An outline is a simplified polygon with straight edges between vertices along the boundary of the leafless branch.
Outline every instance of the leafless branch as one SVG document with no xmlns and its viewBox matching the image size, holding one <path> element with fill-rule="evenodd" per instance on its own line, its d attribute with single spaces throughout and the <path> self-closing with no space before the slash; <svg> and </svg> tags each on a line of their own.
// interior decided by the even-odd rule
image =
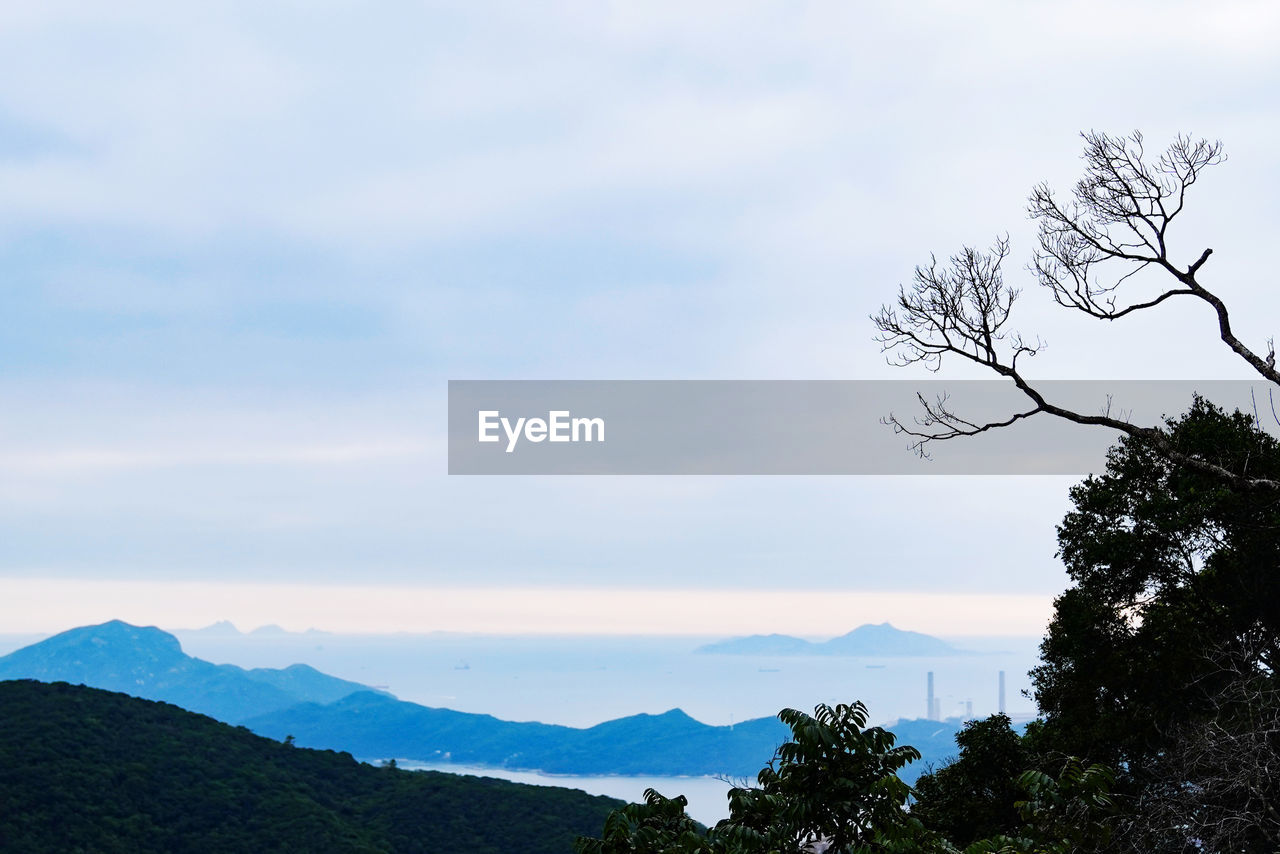
<svg viewBox="0 0 1280 854">
<path fill-rule="evenodd" d="M 1224 851 L 1275 850 L 1280 843 L 1280 725 L 1280 689 L 1275 682 L 1274 661 L 1277 653 L 1275 636 L 1259 625 L 1230 643 L 1205 654 L 1213 666 L 1199 681 L 1207 687 L 1204 714 L 1166 734 L 1170 746 L 1159 756 L 1159 785 L 1148 787 L 1137 803 L 1122 837 L 1136 850 L 1165 850 L 1170 843 L 1180 850 Z"/>
<path fill-rule="evenodd" d="M 1273 348 L 1265 360 L 1235 337 L 1226 305 L 1196 278 L 1213 251 L 1207 248 L 1184 269 L 1171 260 L 1168 242 L 1170 226 L 1184 208 L 1187 191 L 1205 168 L 1224 161 L 1221 143 L 1181 136 L 1155 161 L 1146 160 L 1141 133 L 1119 138 L 1092 131 L 1083 135 L 1085 170 L 1068 203 L 1062 203 L 1045 183 L 1033 188 L 1029 212 L 1039 223 L 1039 246 L 1029 267 L 1058 304 L 1110 322 L 1181 296 L 1191 296 L 1211 305 L 1217 318 L 1219 337 L 1264 378 L 1280 386 Z M 1010 250 L 1008 236 L 998 238 L 988 252 L 966 247 L 942 266 L 935 257 L 914 272 L 911 288 L 900 287 L 897 299 L 871 318 L 879 331 L 876 338 L 894 365 L 923 364 L 930 372 L 940 370 L 944 356 L 974 363 L 1012 381 L 1031 401 L 1032 407 L 1001 419 L 978 423 L 965 419 L 948 406 L 945 396 L 931 402 L 919 397 L 925 415 L 909 424 L 891 414 L 884 421 L 913 440 L 912 450 L 927 457 L 927 443 L 983 433 L 1044 412 L 1078 424 L 1107 427 L 1147 441 L 1173 461 L 1246 489 L 1280 490 L 1280 481 L 1249 477 L 1177 449 L 1158 428 L 1137 425 L 1109 413 L 1090 415 L 1050 403 L 1022 373 L 1019 360 L 1035 356 L 1045 345 L 1038 337 L 1033 345 L 1007 327 L 1020 290 L 1004 283 L 1002 268 Z M 1140 271 L 1164 272 L 1171 281 L 1166 288 L 1125 301 L 1120 298 Z"/>
</svg>

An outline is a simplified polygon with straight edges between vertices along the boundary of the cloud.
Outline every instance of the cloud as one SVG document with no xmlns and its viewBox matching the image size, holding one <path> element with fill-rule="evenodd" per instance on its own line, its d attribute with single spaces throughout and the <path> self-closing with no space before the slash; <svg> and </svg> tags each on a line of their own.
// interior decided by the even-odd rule
<svg viewBox="0 0 1280 854">
<path fill-rule="evenodd" d="M 294 8 L 287 16 L 242 4 L 179 13 L 161 4 L 139 4 L 109 15 L 79 4 L 13 13 L 0 64 L 0 102 L 11 121 L 68 141 L 50 153 L 10 159 L 0 172 L 7 190 L 0 204 L 12 225 L 95 223 L 137 228 L 183 240 L 257 231 L 362 252 L 464 237 L 536 232 L 660 194 L 706 212 L 698 236 L 712 239 L 734 225 L 734 206 L 760 210 L 780 200 L 778 226 L 799 192 L 820 209 L 830 203 L 821 177 L 858 171 L 870 186 L 886 177 L 875 204 L 893 213 L 919 210 L 922 194 L 977 173 L 989 188 L 1004 176 L 1042 170 L 1039 145 L 1116 115 L 1128 125 L 1206 109 L 1204 97 L 1245 79 L 1276 75 L 1267 46 L 1277 29 L 1276 13 L 1248 3 L 1167 13 L 1165 5 L 1029 10 L 1015 4 L 989 3 L 958 10 L 940 3 L 891 11 L 833 3 L 797 8 L 656 5 L 644 10 L 564 4 L 486 7 L 404 6 L 370 15 L 347 6 Z M 678 240 L 658 219 L 645 225 L 660 239 Z M 1164 86 L 1147 85 L 1148 68 L 1162 68 Z"/>
<path fill-rule="evenodd" d="M 1269 265 L 1280 16 L 1269 4 L 954 4 L 588 3 L 181 5 L 174 4 L 6 3 L 0 13 L 0 251 L 6 301 L 0 313 L 0 534 L 3 571 L 128 577 L 350 580 L 544 586 L 765 587 L 785 576 L 812 590 L 884 588 L 889 567 L 921 591 L 1017 590 L 1032 596 L 1062 586 L 1051 529 L 1065 506 L 1065 482 L 874 481 L 474 481 L 443 476 L 443 381 L 450 378 L 793 378 L 885 376 L 867 319 L 919 262 L 1012 232 L 1011 282 L 1030 247 L 1022 200 L 1038 179 L 1069 188 L 1079 168 L 1078 130 L 1145 128 L 1154 146 L 1183 130 L 1225 138 L 1232 160 L 1199 183 L 1176 251 L 1217 250 L 1205 272 L 1237 311 L 1240 334 L 1260 344 L 1280 306 L 1257 275 Z M 1212 318 L 1186 305 L 1104 329 L 1068 317 L 1031 286 L 1019 306 L 1018 327 L 1051 343 L 1034 370 L 1047 377 L 1230 377 L 1239 367 L 1214 344 Z M 1009 507 L 1004 525 L 982 510 Z"/>
<path fill-rule="evenodd" d="M 104 470 L 127 471 L 141 469 L 216 466 L 336 465 L 404 460 L 439 459 L 441 446 L 419 439 L 345 444 L 290 446 L 256 446 L 241 442 L 229 447 L 175 448 L 168 450 L 136 449 L 76 448 L 33 452 L 20 449 L 0 454 L 0 471 L 7 475 L 30 473 L 79 477 L 92 476 Z"/>
</svg>

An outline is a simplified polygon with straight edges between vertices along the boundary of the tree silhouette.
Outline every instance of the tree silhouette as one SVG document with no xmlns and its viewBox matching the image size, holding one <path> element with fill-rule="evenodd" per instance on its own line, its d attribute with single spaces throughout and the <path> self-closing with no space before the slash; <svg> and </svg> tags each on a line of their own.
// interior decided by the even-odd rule
<svg viewBox="0 0 1280 854">
<path fill-rule="evenodd" d="M 1181 267 L 1170 254 L 1171 224 L 1184 211 L 1188 191 L 1204 170 L 1225 160 L 1221 144 L 1180 135 L 1162 155 L 1148 159 L 1140 132 L 1124 138 L 1091 131 L 1083 135 L 1085 172 L 1065 202 L 1044 183 L 1032 189 L 1028 212 L 1038 223 L 1038 245 L 1029 268 L 1058 304 L 1100 320 L 1116 321 L 1179 297 L 1197 298 L 1215 312 L 1218 337 L 1263 378 L 1280 386 L 1271 339 L 1264 357 L 1236 337 L 1225 302 L 1201 283 L 1200 275 L 1213 250 L 1205 247 L 1191 263 Z M 935 258 L 914 270 L 912 287 L 901 286 L 897 299 L 871 317 L 878 330 L 877 340 L 896 365 L 919 364 L 938 372 L 945 358 L 960 358 L 1010 380 L 1028 398 L 1029 407 L 994 421 L 970 421 L 957 412 L 943 395 L 931 401 L 919 395 L 924 414 L 909 423 L 891 414 L 886 420 L 898 432 L 913 437 L 913 449 L 925 456 L 927 443 L 987 432 L 1044 413 L 1079 424 L 1105 427 L 1145 440 L 1170 459 L 1242 489 L 1280 491 L 1280 480 L 1236 471 L 1188 453 L 1169 441 L 1157 425 L 1138 425 L 1111 413 L 1089 414 L 1053 403 L 1024 373 L 1025 363 L 1044 347 L 1041 338 L 1028 339 L 1008 326 L 1020 289 L 1005 283 L 1003 268 L 1011 249 L 1006 236 L 985 251 L 966 246 L 943 265 Z M 1145 271 L 1159 274 L 1161 286 L 1129 299 L 1136 275 Z"/>
</svg>

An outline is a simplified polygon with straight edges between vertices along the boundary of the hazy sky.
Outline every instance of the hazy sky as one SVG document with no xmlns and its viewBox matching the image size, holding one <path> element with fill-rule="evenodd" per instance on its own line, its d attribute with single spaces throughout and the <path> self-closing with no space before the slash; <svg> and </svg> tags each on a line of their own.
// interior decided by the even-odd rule
<svg viewBox="0 0 1280 854">
<path fill-rule="evenodd" d="M 1210 313 L 1201 305 L 1171 305 L 1111 327 L 1069 317 L 1019 269 L 1030 248 L 1024 198 L 1035 182 L 1066 188 L 1079 175 L 1080 131 L 1142 129 L 1154 149 L 1180 131 L 1223 139 L 1230 159 L 1205 174 L 1176 235 L 1175 258 L 1193 261 L 1207 245 L 1216 250 L 1201 279 L 1236 308 L 1238 333 L 1256 346 L 1274 332 L 1280 11 L 1273 3 L 6 3 L 0 8 L 0 630 L 46 630 L 125 613 L 168 626 L 208 616 L 292 627 L 492 628 L 481 614 L 433 590 L 480 601 L 495 588 L 516 599 L 503 626 L 546 630 L 548 601 L 574 602 L 552 628 L 587 630 L 595 606 L 622 607 L 626 595 L 608 591 L 648 591 L 649 630 L 690 631 L 698 628 L 698 610 L 668 603 L 713 601 L 715 591 L 837 592 L 921 629 L 943 594 L 961 594 L 946 630 L 981 630 L 992 613 L 1004 630 L 1033 631 L 1066 581 L 1053 552 L 1070 478 L 449 478 L 444 473 L 445 388 L 447 379 L 816 379 L 910 376 L 889 371 L 866 319 L 930 253 L 946 254 L 1008 231 L 1018 262 L 1008 268 L 1028 284 L 1015 319 L 1050 345 L 1030 373 L 1059 378 L 1247 378 L 1245 368 L 1214 343 Z M 716 630 L 804 630 L 803 608 L 745 607 Z M 876 618 L 850 606 L 849 625 Z"/>
</svg>

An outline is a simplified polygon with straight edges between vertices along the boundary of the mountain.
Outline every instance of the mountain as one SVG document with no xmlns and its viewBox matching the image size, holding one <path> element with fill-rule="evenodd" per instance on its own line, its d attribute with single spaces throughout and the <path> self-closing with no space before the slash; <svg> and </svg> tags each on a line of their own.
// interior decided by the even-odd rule
<svg viewBox="0 0 1280 854">
<path fill-rule="evenodd" d="M 85 687 L 21 680 L 0 683 L 0 850 L 17 852 L 126 851 L 136 854 L 207 851 L 234 854 L 269 851 L 420 852 L 466 851 L 472 854 L 569 854 L 576 835 L 598 834 L 608 813 L 622 802 L 569 789 L 523 785 L 499 780 L 364 766 L 348 755 L 292 747 L 169 705 Z"/>
<path fill-rule="evenodd" d="M 748 655 L 777 656 L 815 654 L 812 650 L 815 645 L 803 639 L 780 634 L 748 636 L 706 645 L 697 649 L 695 652 Z"/>
<path fill-rule="evenodd" d="M 886 623 L 863 625 L 844 635 L 819 643 L 779 634 L 757 635 L 730 639 L 701 646 L 694 651 L 704 654 L 756 655 L 770 656 L 815 655 L 879 657 L 940 657 L 967 653 L 938 638 L 918 632 L 900 630 Z"/>
<path fill-rule="evenodd" d="M 821 654 L 851 656 L 911 656 L 930 657 L 963 654 L 963 651 L 938 638 L 918 632 L 900 630 L 886 622 L 879 624 L 869 624 L 861 626 L 846 634 L 819 644 Z"/>
<path fill-rule="evenodd" d="M 422 706 L 297 664 L 283 669 L 244 669 L 230 665 L 216 665 L 186 655 L 175 637 L 154 627 L 139 627 L 117 621 L 70 630 L 0 658 L 0 679 L 32 679 L 78 683 L 170 703 L 245 727 L 279 741 L 290 735 L 302 746 L 346 751 L 365 759 L 397 758 L 582 775 L 601 774 L 674 776 L 695 775 L 755 776 L 790 733 L 776 718 L 761 718 L 727 726 L 708 726 L 675 709 L 657 715 L 639 714 L 584 728 L 503 720 L 490 716 Z M 928 759 L 955 752 L 951 739 L 957 726 L 930 722 L 919 747 Z M 929 740 L 939 728 L 946 730 L 941 741 Z"/>
<path fill-rule="evenodd" d="M 962 721 L 953 718 L 943 721 L 924 719 L 900 720 L 885 727 L 894 733 L 897 745 L 910 745 L 920 751 L 922 758 L 903 769 L 898 775 L 912 785 L 917 778 L 931 767 L 938 768 L 955 758 L 959 752 L 955 738 L 962 725 Z"/>
<path fill-rule="evenodd" d="M 186 630 L 182 633 L 192 635 L 216 637 L 240 637 L 242 634 L 232 622 L 226 620 L 222 620 L 199 629 L 192 629 Z"/>
<path fill-rule="evenodd" d="M 138 627 L 117 620 L 99 625 L 76 628 L 0 657 L 0 679 L 34 679 L 47 682 L 62 681 L 122 692 L 147 699 L 161 700 L 232 723 L 303 702 L 331 703 L 355 691 L 369 691 L 368 686 L 331 677 L 301 663 L 284 669 L 245 669 L 230 665 L 218 665 L 186 655 L 175 637 L 155 627 Z"/>
<path fill-rule="evenodd" d="M 755 774 L 787 735 L 786 727 L 772 717 L 721 728 L 703 724 L 675 709 L 661 715 L 635 715 L 584 729 L 537 723 L 521 723 L 405 702 L 357 683 L 336 679 L 301 663 L 279 670 L 217 665 L 186 655 L 175 637 L 159 629 L 115 621 L 70 630 L 0 658 L 0 679 L 34 679 L 46 682 L 66 681 L 172 703 L 280 740 L 292 734 L 300 745 L 348 751 L 363 758 L 394 758 L 467 763 L 575 774 Z"/>
<path fill-rule="evenodd" d="M 730 727 L 705 725 L 677 709 L 656 715 L 642 714 L 612 720 L 584 729 L 539 723 L 510 722 L 484 715 L 421 706 L 378 693 L 354 693 L 331 705 L 305 704 L 243 721 L 255 733 L 279 739 L 293 734 L 297 744 L 315 748 L 341 749 L 366 758 L 391 758 L 476 765 L 577 775 L 724 776 L 753 778 L 790 736 L 790 730 L 774 717 L 749 720 Z M 904 769 L 902 776 L 910 783 L 928 766 L 956 753 L 955 737 L 960 722 L 921 720 L 900 721 L 890 727 L 900 743 L 917 747 L 923 759 Z"/>
<path fill-rule="evenodd" d="M 196 629 L 182 629 L 174 630 L 175 635 L 202 637 L 228 638 L 237 637 L 253 637 L 258 639 L 292 637 L 329 637 L 331 632 L 310 628 L 300 632 L 291 632 L 275 624 L 268 624 L 258 627 L 247 633 L 241 632 L 231 621 L 221 620 L 207 626 Z"/>
<path fill-rule="evenodd" d="M 260 734 L 280 739 L 292 734 L 300 746 L 346 750 L 363 757 L 442 761 L 577 775 L 608 774 L 673 776 L 726 774 L 754 776 L 789 734 L 785 726 L 772 717 L 719 727 L 704 724 L 675 709 L 659 715 L 643 714 L 617 719 L 584 729 L 549 724 L 504 721 L 491 716 L 427 707 L 371 692 L 355 693 L 329 705 L 309 703 L 244 720 L 244 725 Z"/>
</svg>

